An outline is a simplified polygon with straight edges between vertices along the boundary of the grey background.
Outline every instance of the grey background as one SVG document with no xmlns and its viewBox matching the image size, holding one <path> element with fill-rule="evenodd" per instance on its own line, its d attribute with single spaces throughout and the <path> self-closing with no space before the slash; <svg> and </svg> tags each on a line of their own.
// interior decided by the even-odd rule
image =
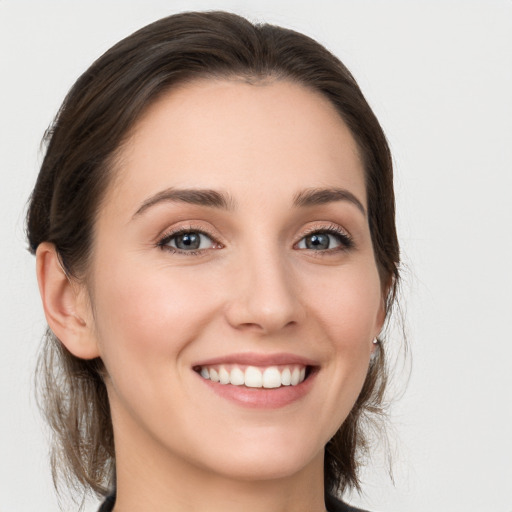
<svg viewBox="0 0 512 512">
<path fill-rule="evenodd" d="M 92 61 L 115 42 L 148 22 L 180 10 L 221 8 L 237 12 L 255 20 L 277 23 L 310 34 L 336 53 L 354 73 L 388 135 L 395 161 L 399 230 L 406 268 L 403 298 L 413 369 L 406 393 L 392 410 L 396 486 L 388 479 L 381 456 L 364 472 L 364 495 L 352 501 L 377 512 L 441 512 L 512 511 L 512 388 L 510 319 L 512 315 L 512 205 L 512 2 L 508 1 L 288 1 L 282 0 L 216 1 L 62 2 L 0 0 L 0 310 L 2 330 L 0 349 L 0 512 L 57 511 L 46 457 L 47 443 L 32 395 L 32 376 L 38 343 L 45 326 L 36 285 L 33 259 L 25 250 L 23 212 L 41 160 L 39 142 L 71 84 Z M 398 368 L 394 385 L 399 389 L 408 376 Z M 93 500 L 86 510 L 96 510 Z"/>
</svg>

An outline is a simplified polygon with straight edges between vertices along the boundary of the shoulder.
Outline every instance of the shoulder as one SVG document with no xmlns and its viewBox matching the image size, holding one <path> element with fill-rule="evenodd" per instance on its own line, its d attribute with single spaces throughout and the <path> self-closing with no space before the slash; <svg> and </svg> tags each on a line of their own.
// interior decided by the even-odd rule
<svg viewBox="0 0 512 512">
<path fill-rule="evenodd" d="M 330 512 L 369 512 L 364 510 L 351 506 L 339 500 L 333 496 L 327 495 L 325 499 L 327 511 Z"/>
</svg>

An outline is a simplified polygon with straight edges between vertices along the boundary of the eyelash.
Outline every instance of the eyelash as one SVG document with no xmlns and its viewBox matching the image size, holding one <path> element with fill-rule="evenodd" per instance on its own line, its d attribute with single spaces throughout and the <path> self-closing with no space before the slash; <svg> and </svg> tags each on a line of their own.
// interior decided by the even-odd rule
<svg viewBox="0 0 512 512">
<path fill-rule="evenodd" d="M 327 254 L 331 254 L 336 252 L 347 251 L 354 248 L 355 244 L 351 236 L 345 231 L 335 224 L 332 224 L 326 227 L 314 227 L 303 233 L 298 243 L 303 239 L 308 236 L 319 233 L 334 235 L 338 240 L 340 244 L 340 247 L 319 251 L 309 250 L 315 254 L 315 256 L 322 256 Z"/>
<path fill-rule="evenodd" d="M 173 254 L 182 254 L 188 256 L 201 256 L 209 249 L 204 249 L 184 251 L 167 245 L 174 238 L 180 235 L 191 233 L 197 233 L 206 236 L 211 239 L 213 244 L 222 247 L 222 244 L 219 243 L 214 236 L 202 227 L 196 227 L 192 225 L 185 227 L 179 227 L 164 234 L 162 238 L 158 241 L 157 246 L 161 249 L 172 253 Z"/>
<path fill-rule="evenodd" d="M 200 256 L 210 249 L 191 250 L 185 251 L 172 247 L 168 245 L 171 240 L 177 236 L 189 233 L 197 233 L 208 237 L 217 248 L 222 248 L 222 244 L 219 243 L 213 235 L 203 228 L 195 227 L 191 225 L 186 227 L 181 227 L 166 233 L 156 244 L 160 249 L 168 251 L 174 254 L 181 254 L 189 256 Z M 340 243 L 340 247 L 318 251 L 310 249 L 306 249 L 319 256 L 352 249 L 355 245 L 353 239 L 343 230 L 335 224 L 332 224 L 327 227 L 315 227 L 310 229 L 303 233 L 299 241 L 293 245 L 295 246 L 306 237 L 318 233 L 334 235 Z"/>
</svg>

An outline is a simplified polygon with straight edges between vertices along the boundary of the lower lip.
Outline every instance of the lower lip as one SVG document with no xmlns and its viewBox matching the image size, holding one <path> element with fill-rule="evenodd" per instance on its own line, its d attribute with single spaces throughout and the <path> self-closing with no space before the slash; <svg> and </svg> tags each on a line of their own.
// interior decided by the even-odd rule
<svg viewBox="0 0 512 512">
<path fill-rule="evenodd" d="M 202 378 L 198 373 L 198 378 L 219 396 L 243 406 L 253 408 L 261 408 L 274 409 L 286 406 L 301 399 L 310 391 L 317 373 L 316 371 L 310 374 L 304 381 L 295 386 L 282 386 L 278 388 L 251 388 L 243 386 L 237 386 L 229 384 L 223 384 Z"/>
</svg>

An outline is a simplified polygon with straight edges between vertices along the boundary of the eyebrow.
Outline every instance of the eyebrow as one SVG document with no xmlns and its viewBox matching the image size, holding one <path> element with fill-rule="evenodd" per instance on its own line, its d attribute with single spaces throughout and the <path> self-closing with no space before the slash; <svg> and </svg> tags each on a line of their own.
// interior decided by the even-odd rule
<svg viewBox="0 0 512 512">
<path fill-rule="evenodd" d="M 233 210 L 235 206 L 234 200 L 226 193 L 210 189 L 181 189 L 169 188 L 158 193 L 152 196 L 143 202 L 139 209 L 135 212 L 134 217 L 138 216 L 151 207 L 162 202 L 179 202 L 227 210 Z"/>
<path fill-rule="evenodd" d="M 366 216 L 366 212 L 365 208 L 359 199 L 354 194 L 347 190 L 342 188 L 313 188 L 304 190 L 295 195 L 293 202 L 294 207 L 304 207 L 327 204 L 328 203 L 340 201 L 348 201 L 357 207 L 365 217 Z"/>
<path fill-rule="evenodd" d="M 231 211 L 236 208 L 236 202 L 228 193 L 210 189 L 184 189 L 168 188 L 146 199 L 134 214 L 134 218 L 140 215 L 145 211 L 155 205 L 164 202 L 179 202 Z M 367 212 L 360 200 L 348 190 L 341 188 L 312 188 L 301 191 L 294 196 L 293 202 L 293 206 L 297 208 L 301 208 L 327 204 L 332 202 L 347 201 L 356 206 L 365 217 Z"/>
</svg>

